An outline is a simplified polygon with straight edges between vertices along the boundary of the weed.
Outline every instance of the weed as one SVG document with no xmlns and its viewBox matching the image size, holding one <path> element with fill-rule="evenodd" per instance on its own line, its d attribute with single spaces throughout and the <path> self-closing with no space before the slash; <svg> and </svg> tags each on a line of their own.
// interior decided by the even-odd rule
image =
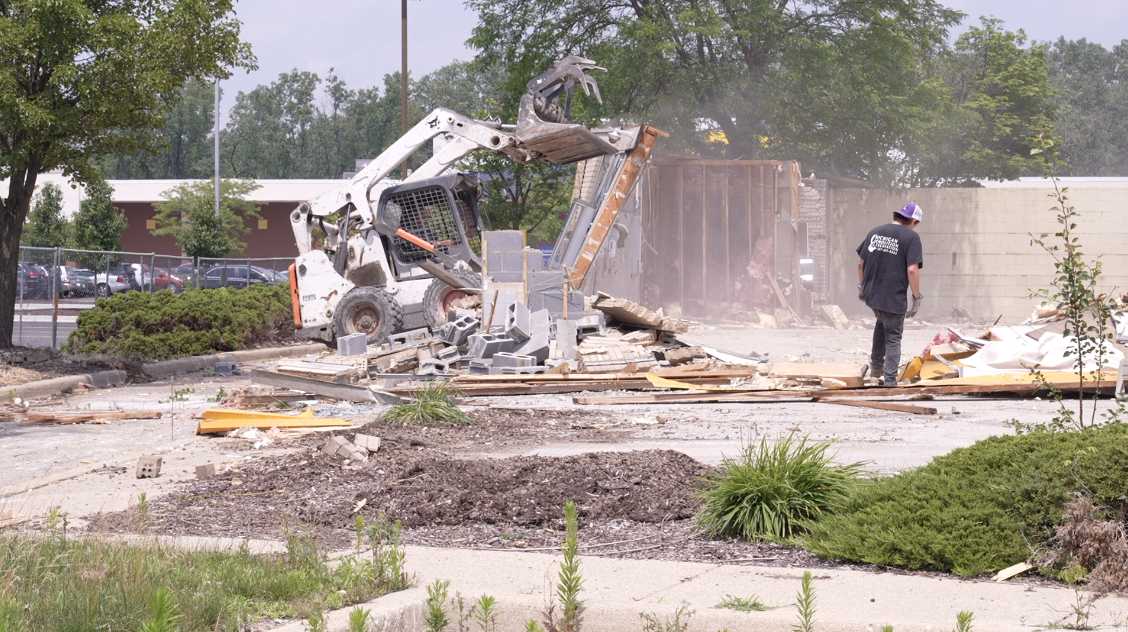
<svg viewBox="0 0 1128 632">
<path fill-rule="evenodd" d="M 728 609 L 741 612 L 764 611 L 772 609 L 772 607 L 768 606 L 762 602 L 754 595 L 749 598 L 743 598 L 730 595 L 726 595 L 720 604 L 714 607 L 720 609 Z"/>
<path fill-rule="evenodd" d="M 205 368 L 202 372 L 202 376 L 206 378 L 209 377 L 215 377 L 216 373 L 214 369 L 209 368 Z"/>
<path fill-rule="evenodd" d="M 372 522 L 368 523 L 369 540 L 372 551 L 372 565 L 377 584 L 377 589 L 383 592 L 392 592 L 404 589 L 410 586 L 412 581 L 404 569 L 406 555 L 401 541 L 402 533 L 402 524 L 399 520 L 393 523 L 388 521 L 385 515 L 381 513 Z"/>
<path fill-rule="evenodd" d="M 166 400 L 159 400 L 159 403 L 168 403 L 189 401 L 188 394 L 195 392 L 193 387 L 188 387 L 181 389 L 174 389 L 174 383 L 170 383 L 170 397 Z"/>
<path fill-rule="evenodd" d="M 149 504 L 147 498 L 147 493 L 143 492 L 139 494 L 138 500 L 137 511 L 138 525 L 140 530 L 143 531 L 146 529 L 149 519 Z"/>
<path fill-rule="evenodd" d="M 560 566 L 556 591 L 556 596 L 560 601 L 562 612 L 560 619 L 556 620 L 553 603 L 545 613 L 545 625 L 548 632 L 579 632 L 582 618 L 583 603 L 578 596 L 582 586 L 582 579 L 580 572 L 578 533 L 578 520 L 574 501 L 570 500 L 565 503 L 565 519 L 566 533 L 562 549 L 564 559 Z"/>
<path fill-rule="evenodd" d="M 881 630 L 881 632 L 894 632 L 894 627 L 891 625 L 885 624 L 887 625 L 882 625 Z"/>
<path fill-rule="evenodd" d="M 954 632 L 971 632 L 972 628 L 973 613 L 969 611 L 962 611 L 957 614 L 957 620 L 956 627 Z"/>
<path fill-rule="evenodd" d="M 1076 630 L 1091 630 L 1092 626 L 1089 623 L 1093 603 L 1097 599 L 1097 595 L 1093 593 L 1087 595 L 1079 588 L 1075 588 L 1075 601 L 1071 606 L 1073 616 L 1074 620 L 1064 626 L 1069 629 Z"/>
<path fill-rule="evenodd" d="M 475 603 L 470 611 L 471 617 L 478 625 L 481 632 L 496 632 L 496 623 L 498 616 L 495 597 L 487 595 L 482 595 Z"/>
<path fill-rule="evenodd" d="M 182 616 L 176 613 L 177 607 L 172 595 L 165 587 L 158 587 L 150 601 L 150 616 L 143 621 L 138 629 L 138 632 L 176 632 L 180 629 L 179 622 Z"/>
<path fill-rule="evenodd" d="M 349 612 L 349 623 L 348 628 L 349 632 L 368 632 L 369 626 L 370 610 L 362 608 L 358 606 Z"/>
<path fill-rule="evenodd" d="M 305 627 L 308 632 L 327 632 L 327 623 L 324 611 L 319 606 L 314 612 L 309 615 L 305 622 Z"/>
<path fill-rule="evenodd" d="M 459 392 L 445 382 L 430 385 L 412 394 L 411 401 L 393 407 L 381 415 L 380 419 L 395 424 L 405 425 L 450 423 L 467 425 L 472 423 L 471 418 L 459 409 L 454 403 L 453 398 L 458 396 Z"/>
<path fill-rule="evenodd" d="M 801 583 L 800 591 L 796 595 L 796 605 L 799 621 L 797 625 L 793 627 L 793 632 L 813 632 L 814 628 L 815 602 L 815 593 L 812 583 L 812 577 L 810 571 L 805 571 Z"/>
<path fill-rule="evenodd" d="M 217 391 L 215 395 L 207 398 L 207 402 L 222 402 L 227 394 L 225 390 L 221 387 Z"/>
<path fill-rule="evenodd" d="M 364 516 L 358 513 L 355 517 L 354 524 L 356 543 L 356 549 L 359 554 L 362 547 L 365 533 L 366 522 Z"/>
<path fill-rule="evenodd" d="M 797 442 L 792 434 L 772 442 L 765 436 L 758 445 L 745 444 L 739 459 L 725 458 L 720 469 L 705 478 L 703 488 L 698 494 L 704 505 L 697 518 L 699 528 L 713 536 L 720 535 L 755 540 L 787 540 L 805 523 L 833 510 L 845 501 L 852 484 L 861 472 L 861 464 L 835 465 L 827 452 L 833 441 L 809 443 L 807 435 Z"/>
<path fill-rule="evenodd" d="M 688 621 L 696 612 L 689 609 L 689 605 L 683 602 L 675 612 L 672 620 L 668 618 L 666 619 L 659 619 L 657 615 L 652 613 L 640 613 L 643 623 L 643 628 L 644 632 L 686 632 L 688 629 Z"/>
<path fill-rule="evenodd" d="M 534 620 L 527 620 L 525 626 L 525 632 L 545 632 L 544 628 L 540 624 Z"/>
<path fill-rule="evenodd" d="M 425 604 L 427 613 L 424 622 L 424 632 L 442 632 L 451 624 L 445 610 L 450 580 L 441 581 L 436 579 L 432 584 L 426 587 L 427 597 Z"/>
<path fill-rule="evenodd" d="M 50 508 L 47 513 L 45 519 L 45 525 L 51 537 L 58 537 L 65 541 L 67 532 L 69 514 L 66 512 L 62 512 L 60 507 L 56 506 Z"/>
<path fill-rule="evenodd" d="M 1086 580 L 1093 589 L 1100 590 L 1120 591 L 1128 589 L 1128 536 L 1125 531 L 1123 514 L 1106 508 L 1098 508 L 1089 496 L 1079 493 L 1076 498 L 1065 504 L 1065 523 L 1057 528 L 1055 538 L 1058 548 L 1049 558 L 1047 562 L 1050 566 L 1063 569 L 1058 574 L 1059 579 L 1071 584 Z"/>
</svg>

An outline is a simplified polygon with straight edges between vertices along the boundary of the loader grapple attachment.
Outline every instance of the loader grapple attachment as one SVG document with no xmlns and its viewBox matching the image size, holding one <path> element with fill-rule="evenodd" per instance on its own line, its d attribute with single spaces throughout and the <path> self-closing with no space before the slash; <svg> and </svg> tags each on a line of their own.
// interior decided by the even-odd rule
<svg viewBox="0 0 1128 632">
<path fill-rule="evenodd" d="M 604 69 L 597 66 L 594 61 L 576 56 L 570 56 L 560 60 L 553 68 L 528 82 L 529 92 L 521 98 L 515 135 L 524 148 L 539 153 L 549 162 L 567 164 L 602 155 L 612 154 L 618 151 L 614 146 L 597 136 L 584 126 L 572 122 L 569 118 L 575 86 L 581 86 L 585 94 L 591 94 L 602 103 L 598 85 L 589 72 Z"/>
</svg>

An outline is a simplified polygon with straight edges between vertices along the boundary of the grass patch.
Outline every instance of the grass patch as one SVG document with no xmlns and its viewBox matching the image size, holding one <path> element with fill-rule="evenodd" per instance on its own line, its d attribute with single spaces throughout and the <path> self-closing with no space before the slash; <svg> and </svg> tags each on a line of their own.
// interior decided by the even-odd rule
<svg viewBox="0 0 1128 632">
<path fill-rule="evenodd" d="M 774 607 L 768 606 L 761 601 L 754 595 L 748 598 L 737 597 L 732 595 L 726 595 L 720 604 L 714 607 L 720 609 L 727 609 L 742 612 L 765 611 L 773 609 Z"/>
<path fill-rule="evenodd" d="M 212 290 L 192 290 L 177 294 L 164 290 L 150 294 L 145 292 L 128 292 L 116 294 L 107 299 L 98 298 L 94 309 L 83 311 L 78 317 L 77 326 L 63 349 L 69 353 L 109 354 L 146 361 L 152 361 L 239 350 L 258 345 L 293 341 L 294 332 L 289 285 L 254 285 L 244 289 L 223 288 Z"/>
<path fill-rule="evenodd" d="M 396 405 L 381 415 L 380 420 L 395 424 L 406 425 L 449 423 L 469 425 L 473 422 L 470 417 L 457 408 L 453 400 L 460 393 L 455 389 L 444 382 L 430 385 L 423 389 L 412 394 L 411 401 Z"/>
<path fill-rule="evenodd" d="M 308 618 L 328 609 L 368 600 L 404 586 L 403 577 L 378 576 L 378 561 L 349 559 L 331 568 L 312 542 L 292 536 L 287 555 L 252 556 L 245 547 L 237 552 L 189 551 L 165 547 L 152 543 L 124 545 L 91 540 L 66 539 L 56 535 L 49 537 L 0 536 L 0 630 L 7 632 L 65 632 L 83 630 L 179 630 L 183 632 L 238 632 L 260 620 L 278 618 Z"/>
<path fill-rule="evenodd" d="M 1032 547 L 1045 546 L 1063 521 L 1063 507 L 1074 492 L 1086 492 L 1096 504 L 1108 507 L 1123 521 L 1128 487 L 1128 425 L 1114 424 L 1077 432 L 1057 433 L 1038 432 L 1016 436 L 991 437 L 937 458 L 924 467 L 860 485 L 842 509 L 813 524 L 801 541 L 805 547 L 823 557 L 901 567 L 934 569 L 969 576 L 993 572 L 1030 558 Z"/>
<path fill-rule="evenodd" d="M 846 500 L 851 487 L 860 473 L 862 464 L 836 465 L 828 453 L 833 441 L 810 443 L 807 437 L 797 440 L 792 434 L 772 441 L 765 437 L 757 444 L 746 444 L 738 458 L 725 458 L 719 470 L 705 477 L 703 488 L 698 495 L 704 505 L 697 518 L 699 528 L 713 536 L 719 535 L 754 540 L 766 539 L 779 541 L 789 539 L 808 522 L 832 511 Z"/>
</svg>

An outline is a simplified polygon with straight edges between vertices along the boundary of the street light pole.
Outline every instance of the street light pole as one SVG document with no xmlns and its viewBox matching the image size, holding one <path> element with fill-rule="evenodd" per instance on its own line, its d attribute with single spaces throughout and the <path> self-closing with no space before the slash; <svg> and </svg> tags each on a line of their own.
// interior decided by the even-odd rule
<svg viewBox="0 0 1128 632">
<path fill-rule="evenodd" d="M 408 36 L 408 17 L 407 0 L 401 0 L 402 28 L 401 38 L 402 44 L 401 89 L 401 118 L 402 134 L 406 136 L 408 129 L 408 62 L 407 60 L 408 48 L 407 40 Z M 408 175 L 408 162 L 406 158 L 402 164 L 402 178 L 406 179 Z"/>
<path fill-rule="evenodd" d="M 214 166 L 215 188 L 215 211 L 217 219 L 220 215 L 220 96 L 219 79 L 217 78 L 215 82 L 214 113 Z"/>
</svg>

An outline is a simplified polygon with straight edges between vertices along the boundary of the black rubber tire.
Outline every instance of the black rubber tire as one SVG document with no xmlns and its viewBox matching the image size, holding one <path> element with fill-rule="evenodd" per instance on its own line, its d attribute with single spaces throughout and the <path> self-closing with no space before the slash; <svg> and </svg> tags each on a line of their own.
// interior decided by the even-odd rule
<svg viewBox="0 0 1128 632">
<path fill-rule="evenodd" d="M 108 284 L 98 284 L 96 288 L 95 296 L 105 298 L 109 298 L 112 293 L 109 288 Z"/>
<path fill-rule="evenodd" d="M 426 290 L 422 302 L 424 320 L 429 327 L 434 330 L 447 323 L 447 312 L 451 301 L 466 296 L 466 293 L 459 291 L 435 277 Z M 480 275 L 469 270 L 456 269 L 449 271 L 451 275 L 463 281 L 463 287 L 482 288 L 482 280 Z"/>
<path fill-rule="evenodd" d="M 355 287 L 338 304 L 334 318 L 334 330 L 337 337 L 358 333 L 366 333 L 368 344 L 380 344 L 386 342 L 388 337 L 402 329 L 402 311 L 396 299 L 381 288 L 375 287 Z"/>
</svg>

